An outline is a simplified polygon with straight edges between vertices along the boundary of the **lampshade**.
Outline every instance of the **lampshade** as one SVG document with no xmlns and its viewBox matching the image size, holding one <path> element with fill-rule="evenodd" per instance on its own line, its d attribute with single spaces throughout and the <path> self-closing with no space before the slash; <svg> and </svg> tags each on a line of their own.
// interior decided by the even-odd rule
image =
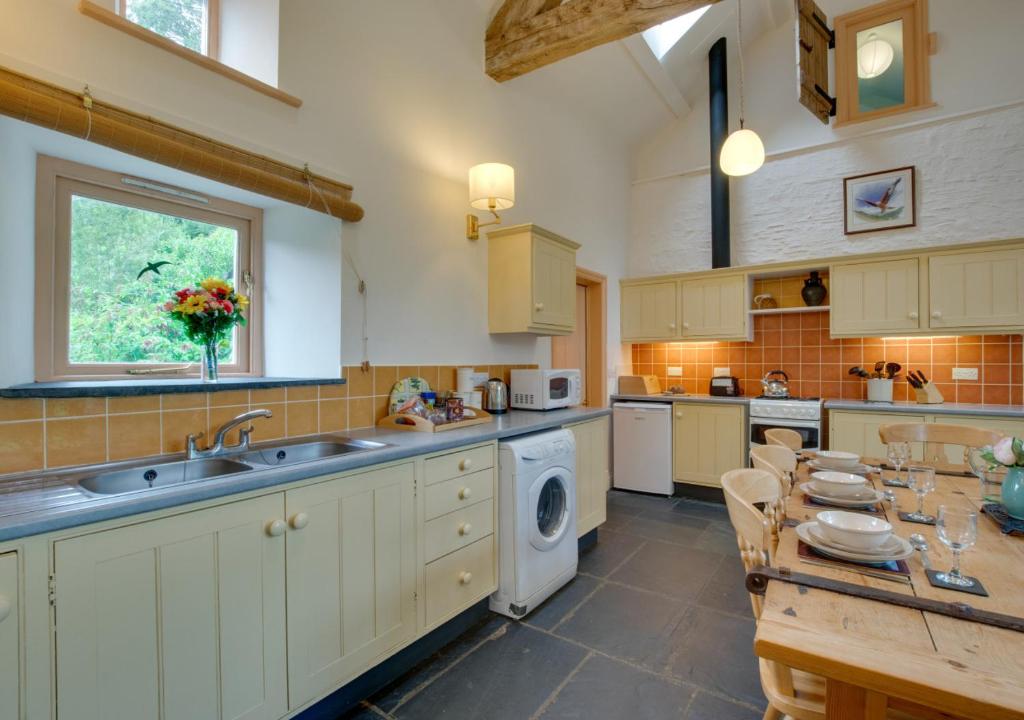
<svg viewBox="0 0 1024 720">
<path fill-rule="evenodd" d="M 515 202 L 515 189 L 514 170 L 510 165 L 499 163 L 484 163 L 472 167 L 469 172 L 469 200 L 472 207 L 483 210 L 495 209 L 502 210 L 513 207 Z"/>
<path fill-rule="evenodd" d="M 740 129 L 730 134 L 723 145 L 720 156 L 720 166 L 723 172 L 731 176 L 741 176 L 751 174 L 763 165 L 765 157 L 765 151 L 762 141 L 754 131 L 747 129 Z"/>
<path fill-rule="evenodd" d="M 870 33 L 867 41 L 857 50 L 857 63 L 858 77 L 864 79 L 874 78 L 884 73 L 890 66 L 894 58 L 894 50 L 891 44 L 878 38 L 876 34 Z"/>
</svg>

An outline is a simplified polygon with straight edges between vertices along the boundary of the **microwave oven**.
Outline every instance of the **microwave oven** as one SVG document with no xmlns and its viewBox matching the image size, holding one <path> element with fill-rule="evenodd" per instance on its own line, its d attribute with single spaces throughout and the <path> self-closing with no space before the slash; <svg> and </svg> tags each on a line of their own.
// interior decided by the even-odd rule
<svg viewBox="0 0 1024 720">
<path fill-rule="evenodd" d="M 510 402 L 512 408 L 535 410 L 546 410 L 578 406 L 581 402 L 581 375 L 579 369 L 513 369 L 511 373 Z"/>
</svg>

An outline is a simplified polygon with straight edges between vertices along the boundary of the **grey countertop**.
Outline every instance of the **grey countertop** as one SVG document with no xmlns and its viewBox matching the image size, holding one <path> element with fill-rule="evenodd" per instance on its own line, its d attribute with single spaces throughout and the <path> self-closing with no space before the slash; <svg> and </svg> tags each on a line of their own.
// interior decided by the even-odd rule
<svg viewBox="0 0 1024 720">
<path fill-rule="evenodd" d="M 921 404 L 914 402 L 902 402 L 882 403 L 859 400 L 828 400 L 823 404 L 826 409 L 915 414 L 972 416 L 989 416 L 1024 419 L 1024 406 L 962 403 Z"/>
<path fill-rule="evenodd" d="M 560 427 L 610 414 L 610 409 L 581 407 L 546 412 L 515 411 L 495 416 L 491 423 L 438 433 L 368 429 L 349 432 L 345 436 L 387 443 L 388 447 L 295 465 L 255 470 L 240 474 L 117 496 L 99 497 L 85 493 L 70 479 L 84 468 L 69 468 L 53 471 L 0 477 L 0 542 L 261 489 L 269 488 L 332 473 L 337 473 L 493 440 L 507 438 Z M 123 465 L 144 466 L 146 462 L 132 462 Z"/>
<path fill-rule="evenodd" d="M 683 395 L 673 394 L 645 395 L 622 395 L 616 394 L 611 396 L 612 401 L 638 402 L 681 403 L 693 402 L 715 404 L 749 404 L 751 397 L 735 397 L 713 396 L 705 394 L 687 394 Z"/>
</svg>

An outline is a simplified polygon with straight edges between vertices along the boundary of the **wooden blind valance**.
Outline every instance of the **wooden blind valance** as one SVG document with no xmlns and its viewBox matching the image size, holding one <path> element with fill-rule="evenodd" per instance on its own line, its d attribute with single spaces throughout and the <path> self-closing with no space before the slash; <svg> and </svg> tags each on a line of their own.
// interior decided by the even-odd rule
<svg viewBox="0 0 1024 720">
<path fill-rule="evenodd" d="M 351 201 L 353 187 L 265 157 L 84 96 L 0 67 L 0 113 L 24 121 L 103 145 L 135 156 L 245 190 L 309 208 L 351 222 L 358 222 L 364 215 L 363 207 Z"/>
</svg>

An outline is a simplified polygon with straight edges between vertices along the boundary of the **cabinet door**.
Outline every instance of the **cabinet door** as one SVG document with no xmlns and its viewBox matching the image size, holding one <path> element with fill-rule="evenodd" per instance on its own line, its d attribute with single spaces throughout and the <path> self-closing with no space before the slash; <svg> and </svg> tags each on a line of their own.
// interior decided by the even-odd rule
<svg viewBox="0 0 1024 720">
<path fill-rule="evenodd" d="M 834 335 L 885 333 L 915 331 L 921 327 L 919 300 L 919 261 L 915 258 L 902 260 L 836 265 L 831 269 L 831 330 Z"/>
<path fill-rule="evenodd" d="M 929 417 L 930 421 L 941 424 L 957 425 L 983 428 L 996 431 L 1008 436 L 1019 437 L 1024 437 L 1024 420 L 1003 417 L 938 415 Z M 965 463 L 964 448 L 960 446 L 945 446 L 945 454 L 950 464 L 960 464 Z"/>
<path fill-rule="evenodd" d="M 626 285 L 621 287 L 621 335 L 624 342 L 635 340 L 668 339 L 678 336 L 677 323 L 677 283 L 673 281 L 640 285 Z"/>
<path fill-rule="evenodd" d="M 575 286 L 575 252 L 560 244 L 535 235 L 532 240 L 533 246 L 533 267 L 532 272 L 533 304 L 532 319 L 534 323 L 571 329 L 575 327 L 576 317 Z"/>
<path fill-rule="evenodd" d="M 609 487 L 609 417 L 603 417 L 596 420 L 568 426 L 575 438 L 576 454 L 577 533 L 580 537 L 606 521 L 607 492 Z"/>
<path fill-rule="evenodd" d="M 926 418 L 922 415 L 911 415 L 900 413 L 885 413 L 830 411 L 829 420 L 829 448 L 835 450 L 853 452 L 867 458 L 884 459 L 887 453 L 886 447 L 882 442 L 879 435 L 879 428 L 886 424 L 909 423 L 923 423 Z M 923 445 L 919 443 L 912 443 L 912 458 L 919 460 L 923 457 Z"/>
<path fill-rule="evenodd" d="M 929 327 L 935 329 L 982 327 L 994 327 L 1007 328 L 1024 326 L 1024 249 L 1014 249 L 933 256 L 929 258 L 929 288 L 930 306 Z"/>
<path fill-rule="evenodd" d="M 415 632 L 416 530 L 414 511 L 415 480 L 412 463 L 353 475 L 285 492 L 289 525 L 287 544 L 287 604 L 289 696 L 292 709 L 338 686 L 362 672 L 390 650 L 412 638 Z"/>
<path fill-rule="evenodd" d="M 747 333 L 748 308 L 745 276 L 736 275 L 681 282 L 681 298 L 682 336 L 686 338 L 715 337 L 744 338 Z"/>
<path fill-rule="evenodd" d="M 746 440 L 747 432 L 743 407 L 738 405 L 677 403 L 674 408 L 673 434 L 674 480 L 681 482 L 720 487 L 721 476 L 729 470 L 746 467 Z"/>
<path fill-rule="evenodd" d="M 15 553 L 0 554 L 0 718 L 9 718 L 13 720 L 21 717 L 20 704 L 21 671 L 20 652 L 21 641 L 20 634 L 19 585 L 18 558 Z"/>
<path fill-rule="evenodd" d="M 284 536 L 268 534 L 269 522 L 282 522 L 284 508 L 281 493 L 61 541 L 55 543 L 57 707 L 58 720 L 195 720 L 201 718 L 276 719 L 286 714 Z"/>
</svg>

